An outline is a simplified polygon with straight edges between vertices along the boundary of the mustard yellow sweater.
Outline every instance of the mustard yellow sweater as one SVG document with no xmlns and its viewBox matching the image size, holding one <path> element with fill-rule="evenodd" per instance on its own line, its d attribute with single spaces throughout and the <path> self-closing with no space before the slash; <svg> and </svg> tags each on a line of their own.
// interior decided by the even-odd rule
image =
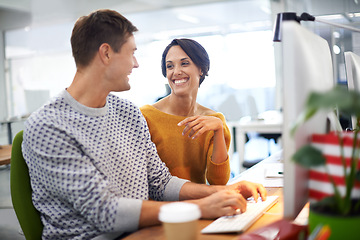
<svg viewBox="0 0 360 240">
<path fill-rule="evenodd" d="M 184 126 L 178 126 L 176 125 L 186 117 L 167 114 L 150 105 L 143 105 L 140 109 L 147 121 L 152 140 L 155 144 L 159 155 L 161 159 L 168 167 L 172 175 L 198 183 L 206 183 L 206 178 L 209 184 L 225 184 L 229 181 L 230 171 L 229 156 L 225 162 L 218 164 L 211 161 L 211 157 L 213 150 L 213 141 L 214 131 L 209 131 L 196 139 L 190 139 L 187 135 L 183 136 L 182 133 Z M 225 117 L 220 113 L 216 113 L 211 115 L 219 118 L 223 121 L 224 127 L 224 133 L 227 150 L 229 149 L 230 139 L 230 131 L 226 124 Z"/>
</svg>

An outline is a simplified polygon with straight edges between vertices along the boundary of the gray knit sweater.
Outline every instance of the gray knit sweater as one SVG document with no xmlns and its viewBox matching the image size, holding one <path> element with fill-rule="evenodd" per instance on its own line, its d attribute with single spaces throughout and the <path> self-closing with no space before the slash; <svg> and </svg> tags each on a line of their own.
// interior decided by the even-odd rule
<svg viewBox="0 0 360 240">
<path fill-rule="evenodd" d="M 167 168 L 159 158 L 155 146 L 151 140 L 146 122 L 137 107 L 130 102 L 110 94 L 107 98 L 106 106 L 102 108 L 90 108 L 80 104 L 65 90 L 60 95 L 31 115 L 25 124 L 24 137 L 22 148 L 23 154 L 29 169 L 33 191 L 33 201 L 36 208 L 40 211 L 44 225 L 43 239 L 86 239 L 119 236 L 123 232 L 133 231 L 137 229 L 141 210 L 142 200 L 152 199 L 162 201 L 178 200 L 180 189 L 185 182 L 184 180 L 171 176 Z"/>
</svg>

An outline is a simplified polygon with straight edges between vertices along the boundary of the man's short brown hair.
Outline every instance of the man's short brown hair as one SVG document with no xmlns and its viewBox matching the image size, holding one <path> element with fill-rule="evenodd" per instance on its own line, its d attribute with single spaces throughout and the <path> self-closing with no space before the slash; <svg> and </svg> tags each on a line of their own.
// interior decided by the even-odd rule
<svg viewBox="0 0 360 240">
<path fill-rule="evenodd" d="M 97 10 L 86 16 L 80 17 L 76 22 L 73 29 L 71 38 L 72 52 L 77 67 L 82 66 L 86 66 L 91 62 L 102 43 L 108 43 L 115 52 L 118 52 L 129 37 L 138 30 L 132 23 L 118 12 L 111 10 Z"/>
</svg>

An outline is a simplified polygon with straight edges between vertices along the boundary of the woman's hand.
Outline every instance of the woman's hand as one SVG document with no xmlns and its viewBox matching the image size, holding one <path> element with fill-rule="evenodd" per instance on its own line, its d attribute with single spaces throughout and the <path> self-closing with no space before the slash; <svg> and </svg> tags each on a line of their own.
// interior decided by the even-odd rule
<svg viewBox="0 0 360 240">
<path fill-rule="evenodd" d="M 212 131 L 217 132 L 215 131 L 221 130 L 223 133 L 223 124 L 221 120 L 219 118 L 211 116 L 192 116 L 194 117 L 189 117 L 178 123 L 178 126 L 185 126 L 185 127 L 182 133 L 184 135 L 189 134 L 187 135 L 193 139 L 194 139 L 198 137 L 204 133 L 208 131 Z"/>
</svg>

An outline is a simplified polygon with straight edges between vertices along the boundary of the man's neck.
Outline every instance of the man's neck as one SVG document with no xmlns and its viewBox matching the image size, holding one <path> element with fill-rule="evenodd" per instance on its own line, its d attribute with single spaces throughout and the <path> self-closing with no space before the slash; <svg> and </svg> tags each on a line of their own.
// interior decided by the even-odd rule
<svg viewBox="0 0 360 240">
<path fill-rule="evenodd" d="M 98 77 L 91 74 L 92 73 L 80 72 L 78 70 L 71 85 L 66 89 L 69 93 L 75 100 L 84 105 L 88 107 L 96 108 L 100 108 L 105 106 L 106 102 L 106 98 L 110 91 L 104 91 L 101 85 L 98 81 Z"/>
</svg>

